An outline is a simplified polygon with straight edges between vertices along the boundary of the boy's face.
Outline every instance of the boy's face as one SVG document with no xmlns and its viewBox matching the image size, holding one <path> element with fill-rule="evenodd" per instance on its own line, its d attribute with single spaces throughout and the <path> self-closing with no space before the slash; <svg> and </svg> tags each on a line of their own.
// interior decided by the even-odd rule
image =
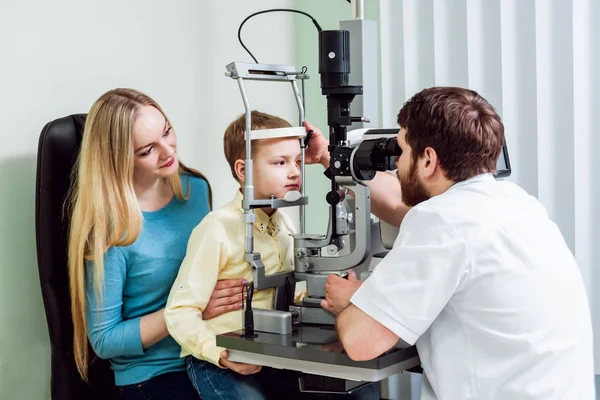
<svg viewBox="0 0 600 400">
<path fill-rule="evenodd" d="M 253 181 L 255 188 L 255 199 L 266 199 L 273 195 L 277 198 L 282 198 L 290 191 L 301 191 L 301 172 L 300 168 L 301 156 L 300 144 L 298 138 L 283 138 L 265 139 L 257 141 L 256 152 L 253 156 Z"/>
</svg>

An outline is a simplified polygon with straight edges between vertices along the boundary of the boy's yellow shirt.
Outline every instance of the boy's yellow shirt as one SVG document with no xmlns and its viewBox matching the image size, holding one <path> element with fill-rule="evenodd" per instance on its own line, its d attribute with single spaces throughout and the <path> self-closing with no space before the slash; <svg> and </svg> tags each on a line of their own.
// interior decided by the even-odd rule
<svg viewBox="0 0 600 400">
<path fill-rule="evenodd" d="M 202 312 L 207 305 L 217 280 L 241 278 L 252 281 L 252 272 L 250 266 L 244 261 L 246 224 L 242 220 L 243 210 L 241 206 L 243 197 L 238 189 L 233 200 L 223 207 L 208 214 L 193 231 L 189 240 L 186 255 L 170 293 L 164 313 L 167 326 L 170 334 L 182 347 L 181 357 L 191 355 L 219 366 L 220 353 L 225 349 L 216 346 L 216 335 L 242 329 L 242 310 L 229 312 L 209 320 L 202 320 Z M 256 221 L 254 225 L 254 250 L 260 253 L 267 275 L 279 272 L 293 270 L 294 263 L 293 248 L 293 239 L 290 235 L 295 232 L 294 223 L 284 213 L 275 212 L 270 219 L 261 209 L 256 209 Z M 253 308 L 273 309 L 274 289 L 265 290 L 255 290 L 252 303 Z"/>
</svg>

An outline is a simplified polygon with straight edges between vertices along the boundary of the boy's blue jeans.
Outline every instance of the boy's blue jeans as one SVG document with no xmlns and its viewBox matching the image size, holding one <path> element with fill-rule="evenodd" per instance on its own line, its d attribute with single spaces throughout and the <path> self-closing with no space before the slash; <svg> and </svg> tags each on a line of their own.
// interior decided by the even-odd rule
<svg viewBox="0 0 600 400">
<path fill-rule="evenodd" d="M 298 378 L 299 374 L 292 371 L 280 370 L 263 367 L 259 373 L 251 375 L 242 375 L 228 369 L 219 368 L 211 363 L 188 356 L 186 360 L 187 373 L 193 385 L 204 400 L 233 400 L 237 399 L 250 400 L 283 399 L 290 400 L 302 399 L 361 400 L 371 400 L 380 399 L 376 388 L 372 385 L 362 388 L 350 394 L 331 395 L 304 393 L 300 392 L 298 386 Z"/>
</svg>

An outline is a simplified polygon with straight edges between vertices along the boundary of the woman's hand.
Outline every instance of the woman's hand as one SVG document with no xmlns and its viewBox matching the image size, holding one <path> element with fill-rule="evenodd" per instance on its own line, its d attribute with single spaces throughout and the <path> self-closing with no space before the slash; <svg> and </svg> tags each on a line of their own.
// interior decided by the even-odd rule
<svg viewBox="0 0 600 400">
<path fill-rule="evenodd" d="M 202 314 L 203 320 L 208 320 L 228 312 L 238 310 L 242 308 L 243 299 L 245 298 L 244 287 L 248 282 L 242 279 L 232 279 L 230 280 L 219 280 L 216 284 L 208 304 Z"/>
</svg>

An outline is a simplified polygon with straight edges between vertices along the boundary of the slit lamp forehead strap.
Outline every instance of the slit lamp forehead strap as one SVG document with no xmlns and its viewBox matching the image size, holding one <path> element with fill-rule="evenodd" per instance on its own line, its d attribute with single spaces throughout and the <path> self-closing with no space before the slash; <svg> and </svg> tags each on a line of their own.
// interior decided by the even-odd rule
<svg viewBox="0 0 600 400">
<path fill-rule="evenodd" d="M 265 129 L 257 130 L 251 130 L 251 140 L 268 139 L 278 138 L 293 137 L 303 138 L 306 137 L 306 131 L 304 127 L 288 127 L 284 128 Z"/>
</svg>

